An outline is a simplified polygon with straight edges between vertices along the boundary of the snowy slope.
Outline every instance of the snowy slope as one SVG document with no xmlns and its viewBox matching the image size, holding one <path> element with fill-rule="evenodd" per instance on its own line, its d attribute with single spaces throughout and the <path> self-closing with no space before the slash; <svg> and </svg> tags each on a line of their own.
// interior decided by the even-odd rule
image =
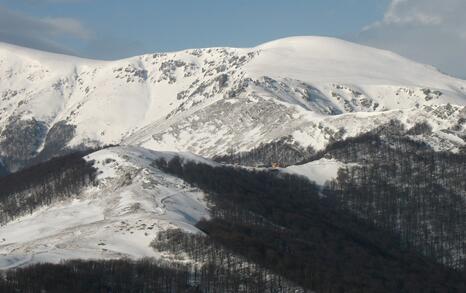
<svg viewBox="0 0 466 293">
<path fill-rule="evenodd" d="M 376 85 L 411 86 L 415 85 L 446 90 L 449 89 L 453 90 L 464 83 L 442 74 L 431 66 L 420 64 L 400 56 L 394 53 L 357 44 L 333 38 L 323 37 L 291 37 L 270 42 L 259 46 L 258 49 L 264 52 L 253 62 L 247 66 L 249 70 L 259 76 L 269 73 L 276 77 L 286 77 L 301 80 L 307 82 L 319 84 L 338 82 L 345 84 Z"/>
<path fill-rule="evenodd" d="M 58 262 L 63 259 L 90 258 L 120 258 L 163 257 L 148 246 L 159 231 L 171 228 L 181 228 L 187 231 L 198 231 L 193 225 L 203 217 L 209 218 L 203 193 L 194 189 L 179 179 L 162 172 L 152 165 L 153 161 L 161 157 L 170 158 L 173 154 L 155 152 L 135 147 L 117 147 L 99 151 L 88 156 L 87 160 L 94 160 L 99 172 L 97 186 L 89 187 L 75 198 L 44 207 L 30 214 L 19 218 L 0 227 L 0 270 L 38 262 Z M 188 154 L 180 154 L 188 160 L 203 160 Z"/>
<path fill-rule="evenodd" d="M 322 158 L 322 159 L 314 161 L 301 165 L 294 165 L 281 169 L 281 172 L 287 173 L 289 174 L 302 176 L 314 182 L 320 186 L 324 186 L 326 182 L 337 178 L 338 174 L 338 170 L 345 167 L 345 164 L 337 160 L 331 159 Z"/>
<path fill-rule="evenodd" d="M 347 133 L 355 133 L 354 129 L 375 127 L 390 117 L 407 122 L 421 116 L 434 121 L 434 127 L 441 138 L 426 138 L 430 142 L 442 141 L 440 148 L 453 150 L 465 142 L 455 132 L 464 132 L 464 124 L 456 125 L 466 102 L 466 82 L 440 73 L 432 67 L 416 63 L 389 52 L 350 43 L 337 39 L 318 37 L 296 37 L 276 41 L 248 49 L 224 48 L 193 49 L 179 52 L 150 54 L 109 62 L 98 61 L 41 52 L 0 43 L 0 154 L 9 169 L 21 168 L 20 159 L 26 161 L 41 151 L 47 156 L 64 148 L 108 144 L 140 145 L 152 149 L 187 151 L 209 157 L 224 154 L 229 150 L 247 151 L 261 144 L 288 137 L 306 147 L 311 146 L 315 149 L 323 148 L 339 129 L 343 120 Z M 436 108 L 449 103 L 455 106 L 453 112 Z M 436 111 L 447 113 L 440 118 L 428 114 Z"/>
</svg>

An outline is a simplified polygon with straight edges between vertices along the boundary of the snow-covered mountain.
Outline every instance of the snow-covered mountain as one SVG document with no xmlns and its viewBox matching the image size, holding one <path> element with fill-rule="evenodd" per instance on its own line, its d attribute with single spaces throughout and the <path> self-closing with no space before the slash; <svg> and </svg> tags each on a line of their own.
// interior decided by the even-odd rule
<svg viewBox="0 0 466 293">
<path fill-rule="evenodd" d="M 52 203 L 0 226 L 0 270 L 40 262 L 58 262 L 65 259 L 83 259 L 136 258 L 148 257 L 165 258 L 148 246 L 158 232 L 173 228 L 180 228 L 186 231 L 199 231 L 194 226 L 200 219 L 209 217 L 203 192 L 193 188 L 180 179 L 162 172 L 152 164 L 156 159 L 163 158 L 170 159 L 174 154 L 155 152 L 136 147 L 116 147 L 95 152 L 85 158 L 93 162 L 99 173 L 96 186 L 90 185 L 72 198 Z M 213 163 L 188 154 L 178 154 L 187 160 Z"/>
<path fill-rule="evenodd" d="M 36 157 L 44 159 L 65 149 L 110 144 L 137 145 L 156 150 L 177 151 L 188 151 L 207 157 L 243 152 L 281 140 L 303 149 L 321 150 L 329 142 L 370 130 L 393 119 L 398 119 L 409 128 L 420 122 L 429 122 L 434 132 L 418 138 L 440 149 L 454 150 L 464 144 L 466 89 L 466 82 L 443 74 L 429 66 L 416 63 L 389 52 L 371 48 L 336 39 L 320 37 L 295 37 L 275 41 L 248 49 L 224 48 L 195 49 L 171 53 L 149 54 L 116 61 L 98 61 L 47 53 L 0 43 L 0 154 L 3 162 L 11 171 L 20 168 Z"/>
<path fill-rule="evenodd" d="M 0 205 L 0 271 L 42 262 L 57 262 L 73 259 L 137 259 L 148 257 L 172 263 L 199 263 L 186 252 L 165 250 L 149 244 L 170 229 L 180 229 L 186 232 L 204 232 L 214 238 L 201 224 L 223 219 L 217 215 L 246 211 L 248 221 L 279 227 L 290 235 L 305 234 L 299 225 L 286 228 L 280 221 L 253 207 L 264 204 L 262 186 L 267 173 L 285 187 L 276 190 L 305 190 L 305 196 L 351 198 L 345 187 L 371 194 L 359 207 L 379 209 L 371 214 L 356 208 L 350 211 L 375 225 L 392 218 L 404 239 L 439 240 L 440 262 L 450 265 L 465 256 L 456 246 L 464 237 L 460 206 L 464 205 L 463 154 L 436 154 L 430 149 L 456 152 L 466 146 L 466 81 L 442 74 L 432 67 L 413 62 L 395 54 L 335 39 L 319 37 L 296 37 L 276 41 L 248 49 L 225 48 L 196 49 L 170 53 L 150 54 L 114 61 L 99 61 L 48 53 L 0 43 Z M 362 239 L 368 229 L 353 230 L 360 222 L 347 231 L 340 218 L 319 208 L 312 232 L 298 242 L 329 234 L 329 238 L 318 238 L 312 248 L 320 254 L 328 244 L 327 256 L 339 255 L 342 241 L 348 249 L 342 257 L 346 261 L 356 255 L 355 268 L 361 261 L 358 256 L 374 255 Z M 215 196 L 240 185 L 240 192 L 258 189 L 258 202 L 243 206 L 243 198 L 231 198 L 219 213 Z M 302 205 L 299 196 L 284 197 L 281 193 L 268 204 L 283 206 L 287 220 L 307 219 L 298 213 L 314 214 L 307 209 L 289 212 L 289 208 Z M 267 172 L 244 174 L 245 181 L 223 182 L 225 191 L 198 182 L 218 182 L 210 178 L 234 178 L 246 170 L 262 170 L 263 165 L 276 165 L 280 167 Z M 212 166 L 223 167 L 221 162 L 238 163 L 242 166 L 209 170 L 208 165 L 176 172 L 193 164 L 157 163 L 162 157 L 168 161 L 175 156 Z M 86 149 L 86 157 L 79 152 L 3 177 L 7 173 L 70 151 Z M 314 181 L 317 185 L 307 185 L 308 181 L 285 174 L 299 175 Z M 110 144 L 119 145 L 94 151 L 89 149 Z M 256 265 L 253 259 L 241 258 L 241 262 Z M 404 269 L 407 258 L 403 255 L 400 267 Z M 360 234 L 353 240 L 345 234 Z M 356 200 L 365 200 L 356 191 Z M 330 263 L 323 253 L 324 266 Z M 243 241 L 240 236 L 227 241 Z M 410 200 L 397 200 L 408 194 Z M 276 200 L 291 200 L 291 205 Z M 201 174 L 202 179 L 187 174 Z M 269 271 L 265 278 L 274 279 Z M 435 196 L 444 204 L 436 204 Z M 352 181 L 345 182 L 345 173 Z M 383 280 L 398 279 L 384 276 Z"/>
</svg>

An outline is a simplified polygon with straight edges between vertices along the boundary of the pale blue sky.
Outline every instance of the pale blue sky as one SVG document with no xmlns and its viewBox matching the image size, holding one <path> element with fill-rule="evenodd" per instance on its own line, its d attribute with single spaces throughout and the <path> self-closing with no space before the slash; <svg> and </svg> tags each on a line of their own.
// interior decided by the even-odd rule
<svg viewBox="0 0 466 293">
<path fill-rule="evenodd" d="M 466 78 L 466 0 L 460 0 L 0 0 L 0 41 L 46 50 L 100 59 L 115 59 L 150 52 L 172 51 L 188 48 L 220 46 L 248 47 L 283 37 L 301 35 L 320 35 L 337 37 L 372 46 L 390 50 L 420 62 L 431 64 L 452 75 Z"/>
<path fill-rule="evenodd" d="M 341 37 L 358 32 L 362 27 L 382 18 L 388 4 L 389 0 L 212 0 L 107 0 L 2 0 L 5 8 L 27 16 L 39 19 L 48 18 L 70 18 L 76 20 L 87 33 L 85 38 L 63 34 L 52 36 L 53 40 L 78 54 L 98 58 L 115 58 L 156 51 L 169 51 L 187 48 L 218 46 L 235 46 L 240 47 L 251 46 L 282 37 L 297 35 L 321 35 Z"/>
</svg>

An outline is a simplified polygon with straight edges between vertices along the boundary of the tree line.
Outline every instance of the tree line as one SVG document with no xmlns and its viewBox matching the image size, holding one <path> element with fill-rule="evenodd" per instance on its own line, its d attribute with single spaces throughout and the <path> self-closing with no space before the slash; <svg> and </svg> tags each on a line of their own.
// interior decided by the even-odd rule
<svg viewBox="0 0 466 293">
<path fill-rule="evenodd" d="M 12 292 L 31 293 L 41 292 L 52 293 L 61 293 L 65 292 L 72 293 L 126 293 L 165 292 L 169 293 L 188 292 L 196 293 L 201 291 L 197 290 L 196 285 L 191 283 L 190 271 L 185 265 L 160 263 L 149 259 L 144 259 L 139 261 L 121 260 L 102 260 L 96 261 L 76 260 L 55 264 L 38 264 L 6 271 L 0 278 L 0 292 L 8 293 Z"/>
<path fill-rule="evenodd" d="M 83 187 L 93 183 L 97 174 L 97 170 L 93 167 L 93 163 L 82 158 L 88 153 L 78 152 L 52 159 L 48 161 L 0 178 L 0 224 L 4 224 L 19 216 L 29 213 L 42 206 L 51 204 L 53 202 L 78 194 Z"/>
<path fill-rule="evenodd" d="M 402 246 L 412 248 L 433 259 L 455 268 L 465 268 L 466 254 L 466 181 L 464 177 L 466 173 L 466 153 L 436 152 L 427 145 L 413 141 L 403 135 L 402 127 L 393 121 L 390 127 L 386 127 L 375 134 L 367 134 L 334 144 L 327 149 L 325 156 L 351 164 L 339 171 L 337 179 L 329 183 L 324 191 L 325 195 L 341 209 L 349 210 L 360 218 L 366 220 L 380 228 L 400 235 Z M 421 125 L 407 131 L 409 133 L 425 131 L 426 127 Z"/>
<path fill-rule="evenodd" d="M 198 284 L 198 288 L 203 292 L 279 292 L 302 293 L 310 291 L 298 286 L 282 276 L 274 273 L 260 265 L 250 261 L 246 258 L 234 252 L 212 238 L 204 235 L 191 233 L 186 233 L 179 229 L 173 229 L 160 232 L 151 244 L 154 249 L 161 252 L 168 252 L 174 255 L 180 255 L 187 254 L 189 260 L 192 278 L 193 282 Z"/>
<path fill-rule="evenodd" d="M 315 150 L 310 146 L 305 148 L 300 146 L 300 145 L 292 140 L 291 136 L 267 143 L 262 143 L 257 147 L 245 152 L 239 152 L 233 147 L 229 148 L 226 154 L 214 157 L 214 160 L 221 163 L 235 164 L 247 166 L 271 166 L 275 163 L 281 166 L 292 165 L 310 158 L 315 154 Z"/>
<path fill-rule="evenodd" d="M 332 197 L 321 197 L 317 186 L 305 178 L 268 171 L 255 171 L 231 167 L 214 167 L 209 165 L 184 161 L 176 157 L 168 162 L 160 158 L 155 164 L 162 170 L 177 176 L 208 193 L 207 197 L 213 206 L 211 219 L 199 222 L 197 227 L 221 246 L 246 259 L 306 289 L 321 292 L 463 292 L 466 288 L 465 273 L 447 267 L 430 258 L 424 256 L 409 248 L 401 245 L 399 234 L 380 227 L 355 215 L 350 211 L 338 208 Z M 194 243 L 185 249 L 192 255 L 200 252 L 201 248 Z"/>
<path fill-rule="evenodd" d="M 218 263 L 208 262 L 202 265 L 187 263 L 165 262 L 147 258 L 138 261 L 126 260 L 76 260 L 68 261 L 57 264 L 38 264 L 6 271 L 6 273 L 0 276 L 0 292 L 8 293 L 12 292 L 30 293 L 40 292 L 49 293 L 83 293 L 134 293 L 158 292 L 163 293 L 215 293 L 219 292 L 232 293 L 244 292 L 259 293 L 265 292 L 298 293 L 305 293 L 306 291 L 298 287 L 291 285 L 278 276 L 266 275 L 250 266 L 237 266 L 237 270 L 233 270 Z M 172 231 L 171 235 L 176 235 Z"/>
</svg>

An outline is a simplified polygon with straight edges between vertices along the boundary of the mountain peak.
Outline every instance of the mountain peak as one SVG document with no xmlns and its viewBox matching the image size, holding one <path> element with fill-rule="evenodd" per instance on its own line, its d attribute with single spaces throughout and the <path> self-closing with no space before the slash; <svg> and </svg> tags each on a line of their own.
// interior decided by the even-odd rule
<svg viewBox="0 0 466 293">
<path fill-rule="evenodd" d="M 299 48 L 311 45 L 315 46 L 316 45 L 321 45 L 343 43 L 351 44 L 356 45 L 356 44 L 337 38 L 332 37 L 320 36 L 290 36 L 292 37 L 287 37 L 274 40 L 264 43 L 258 46 L 258 48 L 272 48 L 295 47 Z"/>
<path fill-rule="evenodd" d="M 263 74 L 267 72 L 278 73 L 283 76 L 294 76 L 294 78 L 311 82 L 330 82 L 354 84 L 403 85 L 417 85 L 423 87 L 434 87 L 448 89 L 452 86 L 457 86 L 466 82 L 444 75 L 431 66 L 415 62 L 391 52 L 362 45 L 335 38 L 314 36 L 301 36 L 281 39 L 260 45 L 256 48 L 263 51 L 263 56 L 254 61 L 254 70 Z"/>
<path fill-rule="evenodd" d="M 435 107 L 447 104 L 462 106 L 466 104 L 466 82 L 442 74 L 428 66 L 411 61 L 392 53 L 332 38 L 320 37 L 292 37 L 271 42 L 250 49 L 220 48 L 193 49 L 171 53 L 148 54 L 115 61 L 97 61 L 43 52 L 0 43 L 0 107 L 0 132 L 0 157 L 10 171 L 16 168 L 10 164 L 18 161 L 16 156 L 35 156 L 38 152 L 53 153 L 74 147 L 124 143 L 140 145 L 151 149 L 188 151 L 208 157 L 223 155 L 230 149 L 238 147 L 238 151 L 249 151 L 263 144 L 284 139 L 298 142 L 305 148 L 322 149 L 342 127 L 356 135 L 386 122 L 388 117 L 405 120 L 410 127 L 421 117 L 433 116 Z M 436 130 L 454 127 L 457 107 L 452 111 L 438 111 L 449 113 L 439 121 Z M 29 141 L 24 154 L 19 154 L 13 143 Z M 453 140 L 445 146 L 455 148 L 460 140 Z M 355 125 L 350 127 L 341 121 Z M 351 116 L 339 117 L 345 113 Z"/>
</svg>

